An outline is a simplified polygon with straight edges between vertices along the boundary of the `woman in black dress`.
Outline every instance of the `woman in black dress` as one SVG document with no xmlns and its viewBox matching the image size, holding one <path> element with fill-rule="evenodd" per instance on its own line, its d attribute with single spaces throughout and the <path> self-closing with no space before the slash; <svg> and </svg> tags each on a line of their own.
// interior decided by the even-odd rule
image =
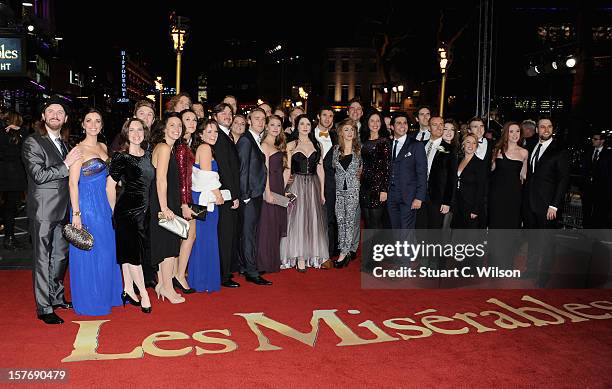
<svg viewBox="0 0 612 389">
<path fill-rule="evenodd" d="M 381 229 L 385 227 L 385 219 L 387 192 L 389 177 L 389 165 L 391 150 L 389 139 L 390 134 L 380 113 L 374 109 L 367 114 L 365 120 L 367 131 L 361 131 L 361 142 L 362 144 L 361 155 L 363 163 L 363 168 L 361 178 L 360 201 L 366 229 Z"/>
<path fill-rule="evenodd" d="M 454 211 L 452 223 L 452 227 L 458 229 L 469 229 L 478 228 L 479 224 L 479 217 L 481 217 L 484 209 L 485 193 L 487 181 L 486 162 L 480 159 L 474 155 L 478 145 L 478 138 L 473 134 L 466 134 L 462 143 L 463 147 L 464 157 L 458 166 L 457 177 L 457 188 L 455 192 L 455 198 L 453 207 Z"/>
<path fill-rule="evenodd" d="M 180 216 L 181 208 L 179 174 L 179 170 L 174 153 L 179 139 L 182 139 L 184 130 L 180 117 L 175 113 L 170 113 L 156 128 L 152 137 L 152 142 L 155 146 L 152 156 L 152 163 L 156 170 L 156 179 L 152 189 L 150 214 L 151 246 L 151 260 L 153 267 L 159 266 L 158 279 L 158 284 L 155 289 L 158 297 L 167 298 L 173 304 L 181 303 L 186 300 L 173 289 L 172 279 L 180 250 L 180 237 L 158 225 L 158 214 L 162 214 L 165 219 L 172 220 L 176 214 Z"/>
<path fill-rule="evenodd" d="M 525 178 L 527 166 L 528 151 L 517 144 L 521 138 L 520 124 L 514 122 L 508 122 L 503 126 L 501 136 L 492 153 L 492 172 L 489 191 L 489 229 L 520 229 L 521 215 L 522 182 Z"/>
<path fill-rule="evenodd" d="M 149 243 L 148 235 L 149 213 L 149 198 L 151 185 L 155 178 L 155 173 L 151 160 L 151 153 L 145 150 L 142 146 L 149 135 L 149 130 L 144 122 L 137 118 L 129 118 L 124 125 L 120 134 L 121 144 L 119 151 L 114 154 L 111 160 L 107 182 L 107 193 L 113 213 L 113 222 L 115 233 L 117 261 L 122 266 L 124 285 L 123 300 L 135 305 L 140 305 L 143 312 L 151 313 L 151 303 L 145 285 L 142 265 L 146 258 L 146 250 Z M 122 191 L 116 199 L 116 184 L 121 181 Z M 140 296 L 139 302 L 133 288 L 134 283 L 138 288 Z"/>
<path fill-rule="evenodd" d="M 526 175 L 528 160 L 528 151 L 519 146 L 521 139 L 521 129 L 519 124 L 515 122 L 507 122 L 502 129 L 501 136 L 492 153 L 492 171 L 489 190 L 488 203 L 490 251 L 488 265 L 508 269 L 512 268 L 514 255 L 517 249 L 520 235 L 518 230 L 521 226 L 521 216 L 522 184 Z"/>
</svg>

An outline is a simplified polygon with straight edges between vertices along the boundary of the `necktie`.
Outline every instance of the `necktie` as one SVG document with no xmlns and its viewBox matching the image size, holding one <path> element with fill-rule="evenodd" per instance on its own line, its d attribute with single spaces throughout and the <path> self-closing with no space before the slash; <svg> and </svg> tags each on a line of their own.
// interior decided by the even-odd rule
<svg viewBox="0 0 612 389">
<path fill-rule="evenodd" d="M 534 152 L 534 154 L 532 160 L 532 173 L 534 173 L 536 168 L 537 163 L 539 159 L 539 155 L 541 146 L 543 144 L 539 143 Z"/>
<path fill-rule="evenodd" d="M 234 137 L 231 131 L 230 131 L 228 135 L 229 135 L 229 137 L 232 141 L 233 142 L 235 143 Z"/>
<path fill-rule="evenodd" d="M 593 157 L 592 162 L 597 162 L 599 157 L 599 149 L 596 149 L 594 154 Z"/>
<path fill-rule="evenodd" d="M 55 141 L 58 145 L 61 151 L 62 158 L 64 158 L 65 159 L 68 153 L 68 151 L 66 147 L 60 138 L 56 138 Z"/>
<path fill-rule="evenodd" d="M 422 132 L 421 131 L 420 141 L 422 142 L 424 139 L 424 134 L 426 133 Z"/>
<path fill-rule="evenodd" d="M 392 152 L 392 160 L 395 160 L 396 156 L 397 146 L 399 142 L 397 139 L 395 141 L 394 139 L 394 144 Z"/>
<path fill-rule="evenodd" d="M 433 147 L 433 142 L 430 140 L 428 143 L 427 149 L 426 151 L 427 159 L 429 160 L 430 155 Z"/>
</svg>

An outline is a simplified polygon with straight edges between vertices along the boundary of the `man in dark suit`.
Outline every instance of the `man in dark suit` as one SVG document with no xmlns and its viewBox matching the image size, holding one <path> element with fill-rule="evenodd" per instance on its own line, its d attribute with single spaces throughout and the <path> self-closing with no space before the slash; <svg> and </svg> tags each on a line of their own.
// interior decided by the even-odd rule
<svg viewBox="0 0 612 389">
<path fill-rule="evenodd" d="M 82 158 L 81 153 L 75 148 L 69 152 L 67 144 L 62 140 L 60 132 L 67 119 L 68 108 L 62 98 L 53 95 L 43 106 L 42 120 L 44 124 L 44 133 L 31 135 L 23 142 L 22 157 L 28 178 L 27 212 L 33 248 L 33 279 L 38 318 L 47 324 L 60 324 L 64 322 L 53 310 L 60 308 L 66 309 L 72 308 L 72 304 L 65 300 L 63 280 L 67 263 L 68 243 L 62 236 L 62 228 L 68 222 L 69 198 L 68 179 L 70 166 Z"/>
<path fill-rule="evenodd" d="M 532 276 L 539 270 L 537 285 L 541 287 L 545 286 L 549 278 L 549 272 L 553 263 L 553 248 L 552 235 L 548 230 L 556 228 L 569 184 L 569 161 L 566 149 L 553 137 L 554 129 L 551 119 L 543 118 L 538 121 L 539 142 L 529 156 L 527 176 L 524 191 L 524 200 L 527 228 L 532 229 L 529 233 L 529 247 L 526 277 Z"/>
<path fill-rule="evenodd" d="M 427 196 L 421 207 L 417 213 L 417 220 L 416 224 L 418 229 L 438 229 L 442 228 L 445 215 L 449 212 L 457 179 L 457 162 L 456 155 L 451 152 L 451 146 L 442 140 L 444 128 L 444 120 L 440 117 L 431 117 L 429 125 L 431 135 L 430 139 L 425 144 L 428 171 L 427 182 Z"/>
<path fill-rule="evenodd" d="M 394 133 L 390 170 L 388 197 L 387 205 L 392 229 L 415 229 L 416 213 L 421 206 L 426 197 L 427 175 L 427 162 L 425 154 L 424 143 L 418 141 L 413 137 L 407 136 L 408 126 L 408 117 L 406 113 L 400 112 L 394 116 L 392 122 Z"/>
<path fill-rule="evenodd" d="M 485 162 L 487 175 L 487 178 L 491 172 L 492 162 L 492 152 L 494 144 L 492 140 L 488 139 L 484 136 L 486 131 L 485 124 L 482 118 L 478 117 L 474 117 L 468 121 L 468 132 L 474 134 L 478 139 L 478 143 L 475 155 L 476 157 Z M 485 200 L 482 204 L 480 211 L 479 209 L 478 228 L 486 228 L 487 216 L 488 190 L 488 184 L 485 187 Z"/>
<path fill-rule="evenodd" d="M 240 198 L 243 203 L 244 211 L 244 217 L 241 243 L 244 262 L 244 271 L 246 281 L 261 285 L 271 285 L 272 283 L 259 275 L 256 262 L 257 252 L 257 228 L 266 184 L 267 172 L 264 153 L 261 148 L 261 135 L 265 127 L 266 117 L 265 111 L 260 108 L 255 108 L 248 115 L 249 128 L 236 144 L 240 163 Z"/>
<path fill-rule="evenodd" d="M 231 125 L 233 113 L 232 108 L 227 103 L 221 103 L 213 108 L 213 114 L 220 127 L 217 141 L 214 146 L 215 157 L 218 165 L 221 186 L 221 190 L 225 189 L 230 191 L 231 199 L 219 207 L 218 236 L 222 286 L 234 288 L 241 285 L 232 280 L 232 262 L 237 256 L 236 247 L 240 241 L 237 233 L 238 213 L 240 190 L 239 176 L 240 172 L 240 164 L 236 147 L 229 129 Z"/>
<path fill-rule="evenodd" d="M 591 137 L 592 147 L 588 148 L 584 155 L 582 163 L 582 175 L 584 180 L 582 188 L 582 200 L 583 228 L 588 229 L 609 228 L 607 221 L 611 209 L 610 202 L 611 195 L 610 190 L 612 178 L 611 173 L 612 149 L 606 146 L 603 134 L 597 133 Z"/>
<path fill-rule="evenodd" d="M 324 207 L 326 211 L 329 247 L 329 254 L 330 258 L 334 257 L 337 253 L 337 227 L 335 213 L 335 198 L 336 194 L 335 171 L 332 165 L 332 159 L 333 153 L 329 151 L 338 143 L 338 139 L 337 132 L 333 129 L 334 121 L 334 113 L 332 108 L 328 106 L 323 106 L 317 115 L 318 123 L 314 131 L 315 137 L 320 143 L 323 155 L 323 164 L 325 175 L 324 189 L 325 203 Z M 321 267 L 326 268 L 325 262 Z"/>
</svg>

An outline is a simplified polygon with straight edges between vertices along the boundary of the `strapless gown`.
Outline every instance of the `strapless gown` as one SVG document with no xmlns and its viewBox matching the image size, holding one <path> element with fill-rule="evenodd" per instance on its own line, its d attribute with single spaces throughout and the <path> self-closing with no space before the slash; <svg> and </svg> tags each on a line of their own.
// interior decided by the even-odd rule
<svg viewBox="0 0 612 389">
<path fill-rule="evenodd" d="M 81 250 L 71 245 L 69 249 L 69 263 L 71 295 L 74 311 L 78 314 L 95 316 L 111 314 L 111 307 L 121 305 L 122 279 L 120 268 L 116 261 L 115 236 L 112 224 L 112 213 L 106 194 L 107 167 L 104 161 L 98 158 L 87 160 L 82 166 L 79 183 L 79 203 L 82 223 L 94 237 L 94 244 L 92 250 L 88 251 Z"/>
</svg>

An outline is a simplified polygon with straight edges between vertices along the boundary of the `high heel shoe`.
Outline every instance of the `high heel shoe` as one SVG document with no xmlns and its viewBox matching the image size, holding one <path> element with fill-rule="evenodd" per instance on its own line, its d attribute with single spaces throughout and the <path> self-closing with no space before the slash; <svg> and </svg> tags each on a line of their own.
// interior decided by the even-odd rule
<svg viewBox="0 0 612 389">
<path fill-rule="evenodd" d="M 185 298 L 179 295 L 177 296 L 179 297 L 175 297 L 164 294 L 164 292 L 160 287 L 159 291 L 158 296 L 161 295 L 162 299 L 163 302 L 164 300 L 164 298 L 168 298 L 169 302 L 173 304 L 179 304 L 185 302 Z"/>
<path fill-rule="evenodd" d="M 348 255 L 346 255 L 341 261 L 337 260 L 334 263 L 334 267 L 338 269 L 340 269 L 344 267 L 347 267 L 350 260 L 350 254 Z"/>
<path fill-rule="evenodd" d="M 306 266 L 304 261 L 304 268 L 300 268 L 299 264 L 299 260 L 296 264 L 296 270 L 301 273 L 306 273 Z"/>
<path fill-rule="evenodd" d="M 176 277 L 173 277 L 172 281 L 175 288 L 177 288 L 186 294 L 191 294 L 196 292 L 196 290 L 192 288 L 191 287 L 187 289 L 188 288 L 183 287 Z"/>
<path fill-rule="evenodd" d="M 128 302 L 132 305 L 137 306 L 141 306 L 141 303 L 132 298 L 126 291 L 123 291 L 121 295 L 122 303 L 123 301 L 123 305 L 125 308 L 126 302 Z"/>
<path fill-rule="evenodd" d="M 144 313 L 149 314 L 152 312 L 152 308 L 151 306 L 149 307 L 141 307 L 141 311 Z"/>
</svg>

